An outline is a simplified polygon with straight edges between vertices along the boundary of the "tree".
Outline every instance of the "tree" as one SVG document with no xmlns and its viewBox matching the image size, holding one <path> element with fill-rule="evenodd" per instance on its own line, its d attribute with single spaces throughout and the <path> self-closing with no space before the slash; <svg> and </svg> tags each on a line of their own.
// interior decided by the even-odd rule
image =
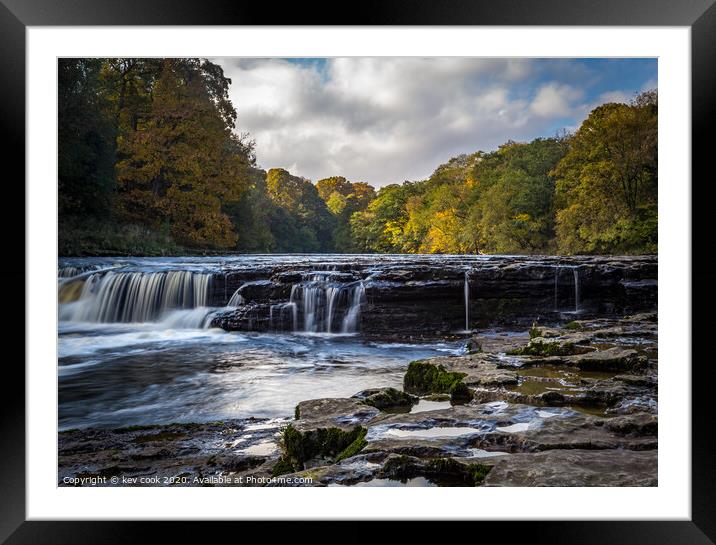
<svg viewBox="0 0 716 545">
<path fill-rule="evenodd" d="M 554 182 L 549 173 L 565 153 L 567 142 L 561 138 L 539 138 L 527 143 L 508 142 L 476 164 L 471 174 L 472 202 L 471 221 L 466 224 L 480 233 L 480 250 L 489 253 L 550 253 L 554 236 Z"/>
<path fill-rule="evenodd" d="M 353 237 L 350 221 L 353 214 L 365 210 L 368 205 L 375 197 L 375 189 L 369 184 L 362 182 L 351 182 L 339 176 L 318 180 L 316 187 L 320 196 L 325 202 L 327 207 L 335 218 L 335 225 L 333 233 L 333 246 L 336 251 L 343 252 L 354 252 L 360 249 Z"/>
<path fill-rule="evenodd" d="M 100 76 L 103 61 L 96 59 L 66 59 L 58 59 L 58 203 L 60 224 L 64 223 L 73 216 L 91 217 L 96 218 L 108 215 L 112 205 L 112 193 L 114 189 L 115 135 L 114 127 L 107 115 L 110 104 L 102 86 Z"/>
<path fill-rule="evenodd" d="M 562 253 L 655 252 L 657 245 L 657 211 L 658 191 L 657 168 L 658 103 L 656 91 L 640 94 L 629 104 L 605 104 L 593 110 L 570 141 L 569 151 L 552 172 L 557 181 L 557 244 Z"/>
<path fill-rule="evenodd" d="M 116 167 L 119 195 L 116 212 L 126 221 L 146 224 L 155 229 L 167 228 L 177 241 L 190 246 L 226 248 L 231 247 L 236 239 L 230 220 L 222 210 L 222 203 L 238 199 L 247 185 L 246 176 L 250 161 L 241 142 L 232 132 L 235 116 L 223 101 L 214 81 L 208 83 L 199 67 L 207 65 L 176 59 L 164 59 L 161 73 L 152 90 L 151 106 L 146 118 L 133 121 L 130 130 L 118 140 L 119 160 Z"/>
<path fill-rule="evenodd" d="M 350 220 L 352 235 L 359 251 L 390 253 L 399 253 L 404 251 L 404 238 L 403 229 L 408 218 L 406 207 L 407 200 L 415 191 L 415 184 L 411 182 L 406 182 L 402 185 L 394 184 L 385 186 L 379 190 L 375 199 L 369 204 L 365 210 L 354 213 Z"/>
<path fill-rule="evenodd" d="M 267 171 L 266 183 L 268 195 L 275 204 L 293 217 L 299 230 L 303 235 L 305 242 L 299 251 L 316 251 L 327 252 L 333 250 L 332 232 L 335 226 L 335 219 L 323 200 L 322 200 L 316 187 L 307 179 L 292 175 L 284 169 L 277 168 Z"/>
</svg>

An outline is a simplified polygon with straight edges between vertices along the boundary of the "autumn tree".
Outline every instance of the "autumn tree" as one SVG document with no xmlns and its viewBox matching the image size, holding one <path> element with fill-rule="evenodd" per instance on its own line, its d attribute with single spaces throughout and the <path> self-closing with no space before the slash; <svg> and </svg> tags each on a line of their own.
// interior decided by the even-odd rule
<svg viewBox="0 0 716 545">
<path fill-rule="evenodd" d="M 118 161 L 116 167 L 118 189 L 117 212 L 126 221 L 146 224 L 155 229 L 165 228 L 180 242 L 189 246 L 227 248 L 232 246 L 236 239 L 230 220 L 222 210 L 222 203 L 238 199 L 245 188 L 249 162 L 241 142 L 233 133 L 235 113 L 228 105 L 222 90 L 216 91 L 216 83 L 205 78 L 206 65 L 177 59 L 164 59 L 158 80 L 152 89 L 151 105 L 145 117 L 133 118 L 130 128 L 118 141 Z"/>
<path fill-rule="evenodd" d="M 556 194 L 558 209 L 556 216 L 558 249 L 564 253 L 591 253 L 654 252 L 657 246 L 657 222 L 658 182 L 657 178 L 658 104 L 656 91 L 650 91 L 637 96 L 630 104 L 611 103 L 600 106 L 591 112 L 569 143 L 569 150 L 553 171 L 553 176 L 557 179 Z"/>
</svg>

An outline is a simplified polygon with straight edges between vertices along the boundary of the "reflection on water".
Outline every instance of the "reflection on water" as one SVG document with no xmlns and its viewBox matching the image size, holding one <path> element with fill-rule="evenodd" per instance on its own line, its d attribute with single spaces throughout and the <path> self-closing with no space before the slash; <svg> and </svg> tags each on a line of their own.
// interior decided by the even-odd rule
<svg viewBox="0 0 716 545">
<path fill-rule="evenodd" d="M 182 329 L 180 320 L 177 326 L 168 327 L 167 323 L 100 324 L 96 323 L 60 322 L 58 351 L 59 357 L 59 428 L 63 429 L 94 426 L 115 427 L 137 424 L 206 421 L 253 416 L 270 418 L 292 416 L 296 404 L 303 400 L 324 397 L 348 397 L 363 389 L 390 386 L 400 388 L 407 364 L 414 359 L 462 352 L 462 345 L 455 343 L 412 344 L 370 343 L 353 336 L 230 333 L 212 329 Z"/>
<path fill-rule="evenodd" d="M 351 486 L 368 487 L 435 487 L 438 485 L 422 476 L 409 479 L 402 480 L 390 479 L 380 479 L 380 478 L 354 484 Z"/>
</svg>

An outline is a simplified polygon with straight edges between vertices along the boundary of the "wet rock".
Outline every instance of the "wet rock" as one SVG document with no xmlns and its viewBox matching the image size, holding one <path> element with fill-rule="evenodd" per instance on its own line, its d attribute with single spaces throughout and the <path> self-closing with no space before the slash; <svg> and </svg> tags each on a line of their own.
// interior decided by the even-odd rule
<svg viewBox="0 0 716 545">
<path fill-rule="evenodd" d="M 609 419 L 573 413 L 564 417 L 552 417 L 544 419 L 537 425 L 532 425 L 524 430 L 517 430 L 508 434 L 492 434 L 472 445 L 479 448 L 516 452 L 569 449 L 608 449 L 651 450 L 657 448 L 657 439 L 648 426 L 641 426 L 642 435 L 623 433 L 620 428 L 617 432 L 609 427 Z M 626 423 L 623 428 L 627 429 Z"/>
<path fill-rule="evenodd" d="M 283 431 L 281 439 L 282 456 L 273 468 L 273 475 L 277 476 L 312 467 L 340 461 L 358 454 L 366 445 L 365 437 L 367 432 L 366 427 L 356 426 L 348 430 L 335 427 L 299 430 L 290 424 Z"/>
<path fill-rule="evenodd" d="M 410 479 L 417 477 L 425 477 L 444 486 L 479 486 L 493 467 L 491 463 L 480 463 L 457 458 L 450 458 L 446 457 L 425 459 L 403 455 L 392 455 L 386 459 L 380 472 L 379 477 L 398 480 Z"/>
<path fill-rule="evenodd" d="M 228 331 L 252 331 L 263 332 L 271 330 L 270 315 L 270 309 L 271 305 L 268 303 L 246 303 L 239 307 L 218 312 L 212 316 L 210 326 L 216 328 L 221 328 Z"/>
<path fill-rule="evenodd" d="M 540 336 L 531 338 L 527 345 L 521 348 L 512 350 L 509 354 L 512 355 L 537 356 L 543 356 L 547 357 L 556 356 L 568 356 L 592 352 L 594 349 L 583 345 L 589 343 L 589 337 L 585 335 L 575 335 L 556 337 L 544 337 Z"/>
<path fill-rule="evenodd" d="M 461 381 L 467 374 L 460 372 L 447 371 L 440 363 L 433 363 L 434 359 L 429 361 L 417 361 L 411 362 L 404 378 L 403 386 L 405 391 L 420 395 L 431 394 L 450 394 L 453 401 L 470 400 L 470 395 L 466 385 Z"/>
<path fill-rule="evenodd" d="M 455 392 L 462 384 L 470 389 L 480 386 L 503 386 L 518 383 L 517 375 L 512 371 L 498 366 L 499 359 L 489 354 L 472 354 L 465 356 L 441 357 L 411 363 L 405 376 L 404 385 L 405 389 L 418 394 L 439 393 L 450 393 L 455 401 Z M 471 394 L 466 399 L 472 398 Z"/>
<path fill-rule="evenodd" d="M 294 424 L 298 430 L 309 430 L 319 428 L 329 428 L 336 427 L 343 430 L 351 429 L 358 424 L 365 424 L 374 418 L 380 413 L 379 409 L 365 404 L 362 400 L 353 398 L 325 398 L 305 401 L 298 404 L 296 411 L 297 420 Z"/>
<path fill-rule="evenodd" d="M 102 429 L 71 430 L 59 434 L 58 468 L 60 485 L 71 484 L 74 477 L 104 476 L 108 479 L 100 486 L 175 486 L 244 485 L 233 478 L 254 474 L 270 475 L 270 468 L 278 455 L 278 435 L 281 422 L 264 419 L 243 419 L 201 424 L 181 424 L 134 426 L 112 430 Z M 110 477 L 118 477 L 118 482 L 111 482 Z"/>
<path fill-rule="evenodd" d="M 376 477 L 382 468 L 382 461 L 387 455 L 379 453 L 364 455 L 358 455 L 334 464 L 325 465 L 283 475 L 284 479 L 272 481 L 268 486 L 316 486 L 320 487 L 332 485 L 350 486 L 360 482 L 368 481 Z"/>
<path fill-rule="evenodd" d="M 351 397 L 360 400 L 364 403 L 380 410 L 393 409 L 398 409 L 403 408 L 408 410 L 419 401 L 417 397 L 393 388 L 376 388 L 362 391 Z"/>
<path fill-rule="evenodd" d="M 482 352 L 494 354 L 511 352 L 523 347 L 529 338 L 527 333 L 516 334 L 511 332 L 496 332 L 492 333 L 482 333 L 478 335 L 473 335 L 469 342 L 468 348 L 469 353 L 473 354 Z"/>
<path fill-rule="evenodd" d="M 365 300 L 361 307 L 359 331 L 367 336 L 385 336 L 388 331 L 401 338 L 432 338 L 450 335 L 465 328 L 465 282 L 467 278 L 470 327 L 506 324 L 531 324 L 534 320 L 557 321 L 562 317 L 562 310 L 574 308 L 575 270 L 578 276 L 580 295 L 579 306 L 580 320 L 592 316 L 655 309 L 657 262 L 656 256 L 646 256 L 557 258 L 513 257 L 491 256 L 479 261 L 471 260 L 440 263 L 418 256 L 407 257 L 398 265 L 377 257 L 352 264 L 326 262 L 316 272 L 317 265 L 266 265 L 251 271 L 229 271 L 213 275 L 211 303 L 221 307 L 236 289 L 250 303 L 267 306 L 255 308 L 266 319 L 271 305 L 288 303 L 292 288 L 319 275 L 331 282 L 343 284 L 360 281 L 365 285 Z M 230 330 L 246 330 L 261 323 L 255 315 L 251 321 L 226 316 L 215 321 L 215 326 Z M 274 324 L 282 330 L 290 330 L 292 323 Z M 543 331 L 545 337 L 551 333 Z"/>
<path fill-rule="evenodd" d="M 657 451 L 609 450 L 576 450 L 553 450 L 530 454 L 517 454 L 497 460 L 494 466 L 485 478 L 484 486 L 657 486 Z"/>
<path fill-rule="evenodd" d="M 642 413 L 632 415 L 616 417 L 607 421 L 605 425 L 609 430 L 617 434 L 641 437 L 642 436 L 656 436 L 658 431 L 658 423 L 656 415 Z"/>
<path fill-rule="evenodd" d="M 639 375 L 618 375 L 614 376 L 614 381 L 620 381 L 632 386 L 638 387 L 655 388 L 657 387 L 657 382 L 654 377 Z"/>
<path fill-rule="evenodd" d="M 616 347 L 606 349 L 568 357 L 565 361 L 569 364 L 575 366 L 582 370 L 605 371 L 611 370 L 622 371 L 628 371 L 643 368 L 646 363 L 646 359 L 640 356 L 636 350 Z"/>
</svg>

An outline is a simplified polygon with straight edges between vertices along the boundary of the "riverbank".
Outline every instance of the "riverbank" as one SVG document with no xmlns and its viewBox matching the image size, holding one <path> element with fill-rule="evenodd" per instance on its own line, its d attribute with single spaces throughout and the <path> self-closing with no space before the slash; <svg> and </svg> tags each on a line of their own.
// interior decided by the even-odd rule
<svg viewBox="0 0 716 545">
<path fill-rule="evenodd" d="M 293 417 L 228 419 L 216 422 L 67 430 L 59 434 L 59 485 L 116 485 L 369 486 L 657 486 L 657 380 L 658 364 L 656 312 L 620 317 L 606 317 L 563 321 L 554 327 L 536 326 L 527 331 L 485 330 L 471 336 L 466 353 L 424 358 L 412 362 L 402 374 L 402 388 L 372 388 L 351 396 L 305 400 L 296 405 Z"/>
</svg>

